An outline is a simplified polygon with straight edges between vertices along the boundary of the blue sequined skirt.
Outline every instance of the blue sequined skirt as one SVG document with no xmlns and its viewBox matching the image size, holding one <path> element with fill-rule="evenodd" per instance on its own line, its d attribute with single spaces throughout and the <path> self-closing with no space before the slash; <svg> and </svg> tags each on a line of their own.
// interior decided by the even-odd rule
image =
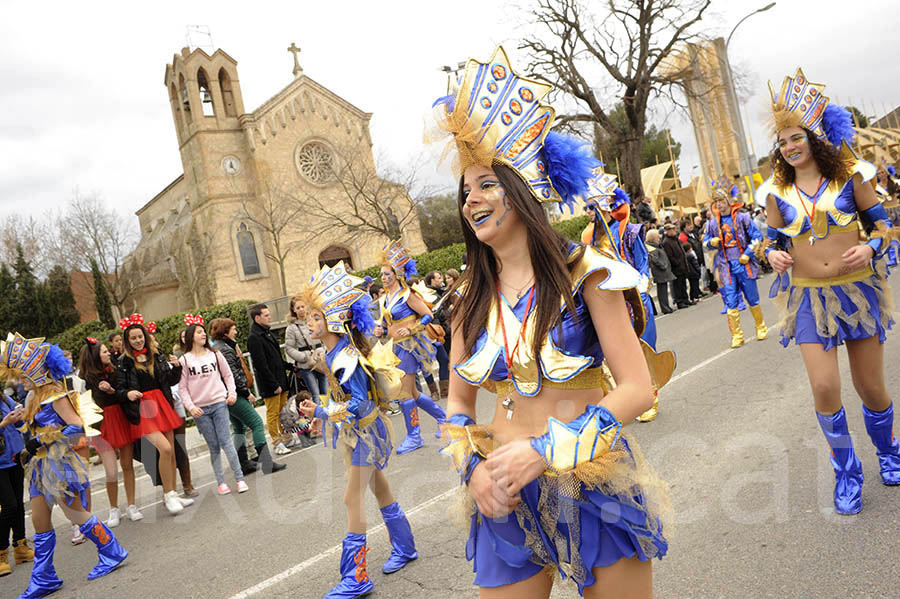
<svg viewBox="0 0 900 599">
<path fill-rule="evenodd" d="M 27 464 L 25 470 L 25 480 L 28 485 L 30 498 L 42 496 L 51 507 L 61 500 L 70 506 L 77 498 L 83 508 L 87 509 L 90 484 L 87 466 L 79 455 L 71 448 L 66 440 L 59 440 L 39 449 L 37 454 Z"/>
<path fill-rule="evenodd" d="M 664 485 L 623 437 L 620 443 L 628 453 L 633 481 L 641 481 L 645 484 L 630 484 L 627 492 L 614 492 L 605 484 L 588 485 L 571 475 L 556 477 L 542 475 L 521 489 L 522 501 L 512 514 L 499 518 L 486 518 L 476 511 L 471 517 L 469 537 L 466 546 L 466 556 L 473 564 L 476 585 L 483 587 L 498 587 L 526 580 L 548 567 L 556 570 L 562 578 L 574 580 L 580 593 L 597 582 L 592 569 L 610 566 L 620 560 L 636 557 L 642 561 L 663 557 L 668 551 L 668 540 L 663 536 L 662 513 L 669 511 L 667 493 Z"/>
<path fill-rule="evenodd" d="M 884 276 L 869 269 L 832 279 L 794 279 L 789 289 L 779 295 L 776 301 L 780 304 L 783 316 L 780 324 L 782 345 L 787 347 L 792 339 L 796 344 L 811 343 L 820 344 L 827 351 L 848 341 L 867 339 L 877 335 L 882 344 L 885 340 L 887 330 L 893 326 L 893 305 L 891 289 Z"/>
<path fill-rule="evenodd" d="M 433 342 L 425 333 L 421 332 L 413 336 L 394 341 L 393 346 L 395 354 L 401 363 L 396 366 L 406 374 L 414 374 L 420 370 L 427 373 L 434 369 L 434 362 L 436 358 L 436 350 Z"/>
<path fill-rule="evenodd" d="M 344 454 L 345 464 L 355 466 L 373 466 L 379 470 L 383 469 L 387 466 L 390 455 L 393 450 L 392 439 L 392 427 L 390 421 L 381 412 L 376 412 L 377 414 L 372 422 L 360 426 L 358 419 L 332 426 L 332 447 L 337 448 L 339 444 Z"/>
</svg>

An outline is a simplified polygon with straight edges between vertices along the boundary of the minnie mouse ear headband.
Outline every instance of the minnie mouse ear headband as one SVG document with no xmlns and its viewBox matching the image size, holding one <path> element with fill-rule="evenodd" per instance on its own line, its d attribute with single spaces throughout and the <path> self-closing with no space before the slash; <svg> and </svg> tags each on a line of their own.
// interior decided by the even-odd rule
<svg viewBox="0 0 900 599">
<path fill-rule="evenodd" d="M 189 326 L 197 324 L 204 325 L 204 319 L 201 314 L 194 315 L 189 313 L 185 315 L 184 320 L 185 325 Z"/>
<path fill-rule="evenodd" d="M 90 345 L 96 345 L 99 341 L 95 338 L 89 336 L 85 338 L 85 342 Z"/>
<path fill-rule="evenodd" d="M 119 324 L 119 328 L 123 330 L 123 331 L 130 327 L 137 326 L 143 326 L 150 334 L 155 334 L 157 329 L 155 322 L 150 322 L 144 325 L 144 317 L 139 313 L 133 313 L 131 316 L 120 319 Z"/>
</svg>

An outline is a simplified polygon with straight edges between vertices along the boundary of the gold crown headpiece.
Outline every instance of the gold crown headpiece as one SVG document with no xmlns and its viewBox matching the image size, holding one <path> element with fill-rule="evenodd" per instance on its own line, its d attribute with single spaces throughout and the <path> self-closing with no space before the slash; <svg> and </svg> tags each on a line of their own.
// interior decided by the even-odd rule
<svg viewBox="0 0 900 599">
<path fill-rule="evenodd" d="M 64 356 L 63 352 L 58 346 L 45 342 L 43 338 L 28 339 L 17 333 L 9 333 L 5 341 L 0 341 L 0 380 L 8 380 L 12 378 L 27 378 L 37 387 L 61 380 L 71 372 L 72 365 L 70 360 Z"/>
<path fill-rule="evenodd" d="M 794 77 L 785 76 L 780 92 L 776 95 L 770 81 L 769 86 L 773 117 L 773 127 L 775 135 L 785 128 L 799 126 L 819 134 L 825 109 L 829 103 L 829 98 L 824 95 L 825 85 L 810 82 L 803 73 L 802 68 L 798 67 Z"/>
<path fill-rule="evenodd" d="M 584 199 L 590 201 L 596 201 L 599 207 L 603 210 L 610 210 L 610 204 L 609 200 L 613 197 L 618 186 L 617 176 L 604 172 L 603 166 L 596 166 L 592 172 L 592 177 L 588 183 L 588 191 Z"/>
<path fill-rule="evenodd" d="M 555 109 L 540 102 L 554 89 L 550 84 L 522 77 L 515 73 L 502 46 L 498 46 L 487 64 L 469 58 L 455 93 L 437 100 L 433 105 L 438 128 L 454 138 L 442 158 L 455 147 L 457 154 L 453 165 L 457 175 L 461 175 L 467 167 L 476 164 L 487 166 L 499 164 L 512 168 L 541 202 L 564 202 L 571 205 L 575 195 L 584 195 L 586 185 L 596 161 L 589 153 L 588 144 L 549 131 L 555 119 Z"/>
<path fill-rule="evenodd" d="M 713 197 L 715 201 L 722 200 L 726 200 L 730 203 L 737 203 L 742 201 L 738 199 L 739 189 L 727 176 L 724 175 L 712 181 L 710 186 Z"/>
<path fill-rule="evenodd" d="M 417 265 L 416 260 L 412 258 L 399 239 L 390 242 L 383 247 L 382 252 L 382 263 L 391 267 L 398 276 L 401 276 L 408 281 L 411 277 L 417 274 Z"/>
<path fill-rule="evenodd" d="M 368 304 L 363 298 L 368 298 L 367 294 L 355 286 L 362 284 L 364 280 L 348 273 L 345 265 L 342 261 L 333 267 L 325 265 L 313 274 L 309 282 L 298 295 L 308 308 L 321 311 L 325 317 L 327 330 L 336 333 L 346 333 L 345 324 L 351 321 L 364 331 L 369 328 L 368 322 L 357 322 L 362 316 L 361 312 L 369 313 L 366 309 L 360 310 L 352 308 L 354 304 L 361 300 Z M 371 315 L 367 318 L 371 322 Z"/>
</svg>

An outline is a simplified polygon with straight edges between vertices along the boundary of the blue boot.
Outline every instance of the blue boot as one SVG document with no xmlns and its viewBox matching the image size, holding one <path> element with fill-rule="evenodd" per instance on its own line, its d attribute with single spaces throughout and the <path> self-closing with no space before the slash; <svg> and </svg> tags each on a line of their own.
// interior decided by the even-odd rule
<svg viewBox="0 0 900 599">
<path fill-rule="evenodd" d="M 407 430 L 407 435 L 397 448 L 396 453 L 400 455 L 416 450 L 424 446 L 424 442 L 421 437 L 420 433 L 419 418 L 415 399 L 408 399 L 401 402 L 400 404 Z"/>
<path fill-rule="evenodd" d="M 364 596 L 370 593 L 374 586 L 369 577 L 367 571 L 366 554 L 368 550 L 366 546 L 366 534 L 348 533 L 344 538 L 340 565 L 341 579 L 340 583 L 324 595 L 322 599 L 353 599 Z"/>
<path fill-rule="evenodd" d="M 56 539 L 55 530 L 34 534 L 34 557 L 30 583 L 27 589 L 18 599 L 34 599 L 46 596 L 60 588 L 64 583 L 56 574 L 53 561 Z"/>
<path fill-rule="evenodd" d="M 880 469 L 883 485 L 900 485 L 900 445 L 893 433 L 893 404 L 884 412 L 874 412 L 863 406 L 864 419 L 867 431 L 876 449 L 880 464 Z"/>
<path fill-rule="evenodd" d="M 860 462 L 854 452 L 852 440 L 848 428 L 845 412 L 843 406 L 838 412 L 832 415 L 816 414 L 821 428 L 831 449 L 831 461 L 834 468 L 836 481 L 834 491 L 834 503 L 836 512 L 843 514 L 855 514 L 860 512 L 862 508 L 862 499 L 861 495 L 864 478 Z"/>
<path fill-rule="evenodd" d="M 79 527 L 80 531 L 97 546 L 99 562 L 89 573 L 88 580 L 92 580 L 107 575 L 117 568 L 130 554 L 122 547 L 108 527 L 92 515 L 89 520 Z"/>
<path fill-rule="evenodd" d="M 417 406 L 433 417 L 437 422 L 438 426 L 435 434 L 436 438 L 440 438 L 440 425 L 446 423 L 446 412 L 430 397 L 422 393 L 421 392 L 415 401 Z"/>
<path fill-rule="evenodd" d="M 383 565 L 382 570 L 384 574 L 389 574 L 400 570 L 409 562 L 418 557 L 410 525 L 404 513 L 396 501 L 388 506 L 380 509 L 389 534 L 392 550 L 390 555 Z"/>
</svg>

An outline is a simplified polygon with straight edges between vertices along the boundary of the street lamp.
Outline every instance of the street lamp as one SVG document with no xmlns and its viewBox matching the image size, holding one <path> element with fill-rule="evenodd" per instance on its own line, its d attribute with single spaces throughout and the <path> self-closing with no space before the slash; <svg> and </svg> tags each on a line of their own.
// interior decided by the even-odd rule
<svg viewBox="0 0 900 599">
<path fill-rule="evenodd" d="M 775 6 L 777 2 L 771 2 L 765 6 L 754 11 L 748 14 L 738 21 L 731 31 L 726 39 L 724 48 L 725 54 L 725 62 L 727 70 L 729 82 L 729 90 L 736 117 L 739 133 L 739 149 L 741 153 L 745 158 L 746 162 L 745 167 L 749 183 L 748 185 L 752 203 L 755 195 L 755 183 L 753 179 L 753 169 L 752 160 L 746 140 L 746 135 L 744 130 L 743 121 L 737 97 L 733 75 L 728 54 L 728 48 L 732 37 L 739 26 L 750 17 L 756 14 L 769 10 Z"/>
<path fill-rule="evenodd" d="M 466 62 L 458 62 L 456 68 L 450 67 L 452 66 L 445 65 L 440 68 L 441 71 L 447 74 L 447 92 L 448 96 L 450 92 L 451 78 L 451 74 L 457 75 L 459 71 L 464 69 L 466 65 Z"/>
</svg>

